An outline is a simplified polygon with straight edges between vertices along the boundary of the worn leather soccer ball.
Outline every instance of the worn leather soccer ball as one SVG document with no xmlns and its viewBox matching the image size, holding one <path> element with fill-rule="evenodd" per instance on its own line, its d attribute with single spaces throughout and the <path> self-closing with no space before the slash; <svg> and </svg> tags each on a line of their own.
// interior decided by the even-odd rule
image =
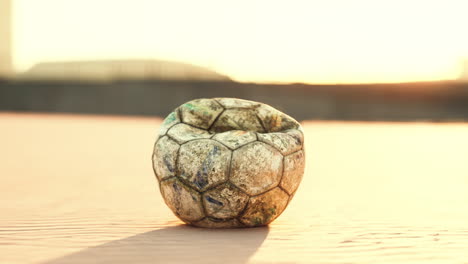
<svg viewBox="0 0 468 264">
<path fill-rule="evenodd" d="M 304 171 L 305 161 L 303 132 L 300 125 L 296 120 L 266 104 L 234 98 L 216 98 L 212 99 L 196 99 L 180 106 L 167 116 L 161 126 L 158 138 L 155 144 L 152 158 L 154 171 L 159 183 L 161 193 L 167 205 L 182 221 L 195 226 L 215 228 L 249 227 L 267 225 L 279 216 L 284 210 L 293 196 L 301 181 Z"/>
</svg>

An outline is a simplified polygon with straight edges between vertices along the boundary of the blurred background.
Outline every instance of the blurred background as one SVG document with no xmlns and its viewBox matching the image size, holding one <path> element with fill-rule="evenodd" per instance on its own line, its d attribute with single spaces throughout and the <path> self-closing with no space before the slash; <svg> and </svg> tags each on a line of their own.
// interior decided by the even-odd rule
<svg viewBox="0 0 468 264">
<path fill-rule="evenodd" d="M 138 0 L 133 1 L 89 0 L 0 0 L 0 111 L 18 111 L 157 116 L 164 116 L 183 102 L 199 97 L 238 97 L 268 103 L 301 120 L 422 121 L 468 121 L 468 36 L 466 32 L 468 3 L 460 0 L 432 1 L 372 1 L 368 0 L 342 1 L 247 1 L 223 2 L 211 0 L 191 1 L 172 1 Z"/>
<path fill-rule="evenodd" d="M 312 263 L 467 263 L 468 249 L 468 123 L 447 123 L 468 122 L 468 0 L 232 0 L 0 0 L 0 148 L 0 263 L 155 263 L 155 259 L 162 263 L 219 263 Z M 183 227 L 159 196 L 151 162 L 157 128 L 170 111 L 189 100 L 203 97 L 236 97 L 268 103 L 303 122 L 307 165 L 301 186 L 286 212 L 267 229 L 211 232 Z"/>
</svg>

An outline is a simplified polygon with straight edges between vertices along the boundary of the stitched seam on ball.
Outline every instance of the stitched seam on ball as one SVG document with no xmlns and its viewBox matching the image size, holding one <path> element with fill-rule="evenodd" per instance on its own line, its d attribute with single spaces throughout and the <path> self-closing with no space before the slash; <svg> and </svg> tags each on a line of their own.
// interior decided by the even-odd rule
<svg viewBox="0 0 468 264">
<path fill-rule="evenodd" d="M 289 200 L 290 195 L 288 191 L 284 189 L 281 185 L 276 186 L 283 191 L 284 192 L 285 192 L 288 197 Z"/>
<path fill-rule="evenodd" d="M 288 205 L 291 198 L 296 191 L 299 186 L 294 190 L 291 194 L 282 187 L 281 184 L 282 180 L 281 179 L 279 187 L 285 191 L 289 196 L 290 197 L 288 201 Z M 304 160 L 304 167 L 305 165 L 305 154 L 303 149 L 302 149 L 285 156 L 284 158 L 294 155 L 300 152 L 303 152 Z M 284 161 L 283 163 L 283 178 L 284 176 L 284 172 L 285 168 Z M 305 170 L 303 173 L 304 176 L 305 172 Z"/>
<path fill-rule="evenodd" d="M 219 218 L 208 216 L 205 218 L 214 222 L 225 222 L 234 220 L 238 220 L 234 217 L 226 218 L 225 219 L 223 218 Z"/>
<path fill-rule="evenodd" d="M 179 144 L 179 147 L 177 151 L 175 165 L 175 177 L 179 179 L 181 179 L 180 175 L 179 162 L 180 152 L 182 147 L 183 146 Z"/>
<path fill-rule="evenodd" d="M 171 138 L 171 139 L 175 141 L 180 145 L 184 144 L 191 141 L 199 139 L 208 139 L 212 137 L 211 133 L 202 128 L 197 127 L 190 124 L 187 124 L 182 122 L 174 125 L 172 126 L 175 126 L 181 124 L 182 124 L 193 127 L 194 128 L 205 131 L 206 132 L 211 136 L 208 137 L 196 138 L 184 141 L 180 140 L 179 140 L 168 134 L 169 133 L 169 129 L 166 135 L 167 136 Z M 172 130 L 172 127 L 171 128 Z"/>
<path fill-rule="evenodd" d="M 200 201 L 202 198 L 202 194 L 193 188 L 188 184 L 183 181 L 183 180 L 175 178 L 180 182 L 180 184 L 184 185 L 184 186 L 192 191 L 193 191 L 199 195 Z M 196 222 L 200 221 L 206 217 L 204 205 L 202 200 L 201 204 L 200 202 L 197 204 L 200 204 L 202 208 L 203 213 L 203 217 L 197 220 L 189 221 L 192 222 Z M 187 219 L 186 221 L 188 221 Z"/>
<path fill-rule="evenodd" d="M 202 219 L 192 222 L 192 224 L 196 224 L 208 218 L 206 217 L 208 216 L 204 216 Z"/>
<path fill-rule="evenodd" d="M 236 149 L 233 149 L 224 143 L 216 139 L 212 138 L 209 138 L 212 140 L 221 144 L 226 147 L 232 152 L 234 150 Z M 213 137 L 217 135 L 215 133 Z"/>
<path fill-rule="evenodd" d="M 283 155 L 282 162 L 282 172 L 280 180 L 277 186 L 278 187 L 284 191 L 285 191 L 288 196 L 289 196 L 289 192 L 286 191 L 281 185 L 282 181 L 283 181 L 285 169 L 285 158 Z"/>
<path fill-rule="evenodd" d="M 173 126 L 181 124 L 186 124 L 184 125 L 190 126 L 194 128 L 208 132 L 210 135 L 211 133 L 205 128 L 199 127 L 195 125 L 189 123 L 181 122 L 179 123 L 178 123 L 174 125 Z"/>
<path fill-rule="evenodd" d="M 191 142 L 195 141 L 208 140 L 212 140 L 209 138 L 194 138 L 196 139 L 192 139 L 182 142 L 184 143 L 179 143 L 176 141 L 180 146 L 185 145 Z"/>
<path fill-rule="evenodd" d="M 154 161 L 156 147 L 157 144 L 162 137 L 160 136 L 159 136 L 155 143 L 153 147 L 153 149 L 151 157 L 152 167 L 154 174 L 155 175 L 157 180 L 158 180 L 159 183 L 160 180 L 158 174 L 156 171 Z"/>
<path fill-rule="evenodd" d="M 276 186 L 272 186 L 274 187 L 268 189 L 268 190 L 262 192 L 254 195 L 251 195 L 251 198 L 254 198 L 262 195 L 268 192 L 273 190 L 274 189 L 279 187 L 277 184 Z"/>
<path fill-rule="evenodd" d="M 284 157 L 288 157 L 296 154 L 304 150 L 303 149 L 302 147 L 301 149 L 289 154 L 284 156 Z"/>
<path fill-rule="evenodd" d="M 286 209 L 289 204 L 289 203 L 291 199 L 291 195 L 287 194 L 289 193 L 287 192 L 281 188 L 280 188 L 288 197 L 288 198 L 284 207 L 282 211 L 277 214 L 275 218 L 270 221 L 270 223 L 280 216 Z"/>
<path fill-rule="evenodd" d="M 175 176 L 172 176 L 168 177 L 164 179 L 160 180 L 160 183 L 171 180 L 172 179 L 177 179 L 177 177 Z"/>
<path fill-rule="evenodd" d="M 251 200 L 252 196 L 251 198 L 250 195 L 243 209 L 240 211 L 236 217 L 237 220 L 242 223 L 241 219 L 245 214 L 247 210 L 248 206 L 249 207 Z"/>
<path fill-rule="evenodd" d="M 225 110 L 228 108 L 226 107 L 221 103 L 218 101 L 218 98 L 212 98 L 210 99 L 214 101 Z"/>
<path fill-rule="evenodd" d="M 226 182 L 230 181 L 228 182 L 230 182 L 231 176 L 232 167 L 233 151 L 230 151 L 230 155 L 229 164 L 227 181 Z"/>
<path fill-rule="evenodd" d="M 204 193 L 212 190 L 228 182 L 229 179 L 225 180 L 221 182 L 219 182 L 205 189 L 200 191 L 200 193 L 204 194 Z"/>
<path fill-rule="evenodd" d="M 278 151 L 282 156 L 284 156 L 281 150 L 272 143 L 266 142 L 262 140 L 261 141 L 260 137 L 258 141 L 266 144 L 267 145 L 271 146 L 272 147 Z M 277 133 L 279 132 L 274 132 Z"/>
<path fill-rule="evenodd" d="M 183 119 L 183 115 L 181 110 L 180 107 L 181 106 L 177 107 L 175 111 L 177 111 L 180 121 L 180 123 L 184 123 Z"/>
<path fill-rule="evenodd" d="M 204 196 L 204 192 L 197 192 L 200 194 L 201 204 L 203 210 L 204 218 L 201 220 L 205 219 L 208 215 L 207 209 L 206 208 Z"/>
<path fill-rule="evenodd" d="M 263 121 L 259 116 L 258 113 L 255 113 L 255 115 L 260 124 L 263 129 L 263 132 L 261 133 L 268 133 L 268 130 L 267 130 L 265 125 Z"/>
<path fill-rule="evenodd" d="M 222 114 L 227 110 L 223 107 L 223 110 L 219 113 L 211 124 L 208 128 L 209 129 L 206 129 L 209 133 L 213 127 Z M 214 134 L 216 134 L 215 132 Z"/>
<path fill-rule="evenodd" d="M 181 120 L 177 122 L 168 127 L 165 133 L 163 134 L 159 134 L 160 137 L 166 136 L 168 133 L 170 129 L 171 129 L 176 125 L 183 123 Z"/>
</svg>

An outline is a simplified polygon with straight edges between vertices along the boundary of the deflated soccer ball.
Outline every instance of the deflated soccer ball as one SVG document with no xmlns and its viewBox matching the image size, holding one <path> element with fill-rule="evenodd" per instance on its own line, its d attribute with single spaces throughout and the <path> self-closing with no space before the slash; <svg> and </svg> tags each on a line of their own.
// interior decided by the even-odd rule
<svg viewBox="0 0 468 264">
<path fill-rule="evenodd" d="M 300 125 L 296 120 L 266 104 L 233 98 L 194 99 L 180 106 L 168 115 L 161 126 L 152 157 L 154 173 L 158 179 L 161 193 L 168 207 L 183 221 L 188 224 L 201 227 L 220 228 L 248 227 L 268 225 L 282 213 L 295 193 L 303 176 L 305 163 L 303 132 Z"/>
</svg>

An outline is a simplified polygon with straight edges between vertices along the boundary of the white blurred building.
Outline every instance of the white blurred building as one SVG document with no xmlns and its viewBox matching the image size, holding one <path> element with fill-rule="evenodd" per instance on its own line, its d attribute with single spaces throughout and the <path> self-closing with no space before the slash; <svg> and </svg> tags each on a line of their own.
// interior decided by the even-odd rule
<svg viewBox="0 0 468 264">
<path fill-rule="evenodd" d="M 118 60 L 100 60 L 78 61 L 50 62 L 45 62 L 37 64 L 27 71 L 17 76 L 19 79 L 35 81 L 47 80 L 64 81 L 101 81 L 106 82 L 120 80 L 168 80 L 191 81 L 228 81 L 230 78 L 209 69 L 189 64 L 178 62 L 158 60 L 124 59 Z"/>
<path fill-rule="evenodd" d="M 14 74 L 12 63 L 12 29 L 11 25 L 12 15 L 12 0 L 0 0 L 0 79 L 12 78 L 24 80 L 37 81 L 47 80 L 70 81 L 103 81 L 126 80 L 158 80 L 223 81 L 231 80 L 230 78 L 209 69 L 185 63 L 157 60 L 142 60 L 128 59 L 106 60 L 71 61 L 55 62 L 45 62 L 37 64 L 27 71 L 19 74 Z"/>
<path fill-rule="evenodd" d="M 11 46 L 12 48 L 11 38 L 12 34 L 11 33 L 11 0 L 0 0 L 0 78 L 8 78 L 13 75 L 12 58 L 12 53 Z"/>
</svg>

